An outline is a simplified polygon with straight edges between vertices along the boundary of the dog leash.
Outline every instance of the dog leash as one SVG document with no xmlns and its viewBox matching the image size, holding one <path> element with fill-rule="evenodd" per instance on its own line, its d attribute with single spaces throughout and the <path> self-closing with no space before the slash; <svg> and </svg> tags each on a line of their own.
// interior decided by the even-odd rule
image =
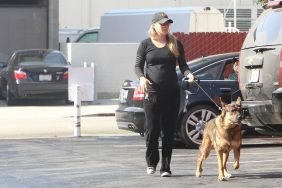
<svg viewBox="0 0 282 188">
<path fill-rule="evenodd" d="M 198 82 L 194 80 L 193 82 L 202 90 L 205 94 L 217 107 L 221 112 L 222 109 L 221 108 L 209 95 L 200 85 Z"/>
<path fill-rule="evenodd" d="M 199 82 L 198 84 L 199 79 L 195 77 L 195 79 L 193 81 L 204 93 L 216 106 L 221 112 L 222 109 L 209 95 L 200 85 Z M 188 95 L 192 93 L 188 90 L 185 90 L 186 94 L 185 106 L 187 106 L 188 102 Z M 186 112 L 186 107 L 182 110 L 185 112 Z"/>
</svg>

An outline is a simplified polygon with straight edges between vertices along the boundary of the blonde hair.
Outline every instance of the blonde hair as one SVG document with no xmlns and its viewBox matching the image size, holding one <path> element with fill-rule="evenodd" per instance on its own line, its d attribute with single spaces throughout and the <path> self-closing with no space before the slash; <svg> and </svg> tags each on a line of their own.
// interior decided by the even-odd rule
<svg viewBox="0 0 282 188">
<path fill-rule="evenodd" d="M 176 58 L 179 57 L 180 54 L 178 49 L 177 40 L 175 36 L 170 33 L 168 33 L 167 38 L 167 45 L 169 49 L 174 55 Z M 151 38 L 156 39 L 157 37 L 157 33 L 155 29 L 154 28 L 154 23 L 152 23 L 149 29 L 148 33 Z"/>
</svg>

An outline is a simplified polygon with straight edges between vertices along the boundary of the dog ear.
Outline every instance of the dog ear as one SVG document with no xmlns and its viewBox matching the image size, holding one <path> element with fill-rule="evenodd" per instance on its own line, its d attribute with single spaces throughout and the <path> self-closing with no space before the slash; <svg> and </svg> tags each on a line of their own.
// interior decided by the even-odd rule
<svg viewBox="0 0 282 188">
<path fill-rule="evenodd" d="M 220 100 L 222 108 L 226 105 L 228 104 L 223 100 L 222 101 L 222 97 L 220 97 Z"/>
</svg>

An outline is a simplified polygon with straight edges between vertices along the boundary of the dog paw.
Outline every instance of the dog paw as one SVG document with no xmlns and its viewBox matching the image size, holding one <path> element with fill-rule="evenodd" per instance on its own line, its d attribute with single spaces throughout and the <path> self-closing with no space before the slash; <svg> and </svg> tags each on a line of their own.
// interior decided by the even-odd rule
<svg viewBox="0 0 282 188">
<path fill-rule="evenodd" d="M 224 177 L 227 178 L 231 178 L 232 176 L 233 175 L 227 172 L 224 172 Z"/>
<path fill-rule="evenodd" d="M 218 181 L 226 181 L 225 177 L 221 176 L 218 176 Z"/>
<path fill-rule="evenodd" d="M 197 171 L 195 175 L 197 178 L 201 177 L 202 175 L 202 173 L 198 171 Z"/>
<path fill-rule="evenodd" d="M 237 170 L 238 168 L 239 170 L 239 163 L 237 162 L 236 161 L 233 165 L 233 169 Z"/>
</svg>

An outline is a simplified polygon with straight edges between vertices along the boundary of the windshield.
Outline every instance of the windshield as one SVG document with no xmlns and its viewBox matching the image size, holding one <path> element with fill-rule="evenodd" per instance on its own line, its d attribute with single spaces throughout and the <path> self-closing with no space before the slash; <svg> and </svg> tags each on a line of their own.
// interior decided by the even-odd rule
<svg viewBox="0 0 282 188">
<path fill-rule="evenodd" d="M 90 32 L 92 33 L 87 33 L 85 34 L 80 38 L 75 42 L 82 43 L 93 43 L 97 42 L 98 38 L 98 32 Z"/>
<path fill-rule="evenodd" d="M 274 10 L 268 14 L 260 21 L 255 30 L 254 34 L 253 38 L 254 37 L 255 46 L 261 46 L 270 45 L 281 44 L 282 42 L 282 11 L 276 10 Z"/>
</svg>

